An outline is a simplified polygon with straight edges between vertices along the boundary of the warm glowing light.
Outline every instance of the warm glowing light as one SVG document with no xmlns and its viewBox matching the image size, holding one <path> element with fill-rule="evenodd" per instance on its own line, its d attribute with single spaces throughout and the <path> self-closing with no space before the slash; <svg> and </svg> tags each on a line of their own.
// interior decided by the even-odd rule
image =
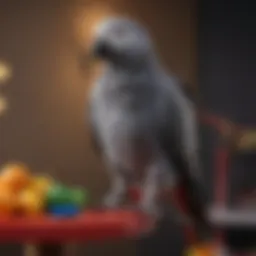
<svg viewBox="0 0 256 256">
<path fill-rule="evenodd" d="M 75 27 L 77 36 L 79 41 L 82 45 L 83 47 L 88 48 L 91 42 L 95 25 L 103 19 L 114 14 L 115 12 L 112 6 L 111 7 L 105 3 L 96 3 L 89 6 L 87 6 L 84 10 L 80 10 L 80 12 L 76 14 L 75 21 Z"/>
<path fill-rule="evenodd" d="M 8 105 L 7 101 L 4 97 L 0 95 L 0 117 L 7 109 Z"/>
<path fill-rule="evenodd" d="M 256 130 L 247 130 L 243 132 L 238 142 L 238 145 L 239 149 L 255 149 L 256 147 Z"/>
<path fill-rule="evenodd" d="M 88 5 L 84 8 L 78 8 L 74 13 L 74 29 L 76 38 L 81 47 L 83 56 L 86 56 L 92 44 L 95 26 L 104 19 L 117 13 L 116 6 L 112 4 L 104 2 L 97 2 L 95 1 Z M 101 64 L 94 60 L 90 58 L 85 60 L 86 64 L 87 84 L 91 85 L 95 79 L 101 71 Z M 91 86 L 87 86 L 88 89 Z"/>
<path fill-rule="evenodd" d="M 0 85 L 7 81 L 12 75 L 12 71 L 10 66 L 4 62 L 0 61 Z"/>
</svg>

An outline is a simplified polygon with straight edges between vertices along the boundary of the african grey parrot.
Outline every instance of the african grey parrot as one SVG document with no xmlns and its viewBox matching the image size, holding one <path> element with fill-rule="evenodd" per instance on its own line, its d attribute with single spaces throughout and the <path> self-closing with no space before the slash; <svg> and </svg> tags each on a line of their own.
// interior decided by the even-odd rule
<svg viewBox="0 0 256 256">
<path fill-rule="evenodd" d="M 149 35 L 143 26 L 132 20 L 121 17 L 111 17 L 100 23 L 96 28 L 92 48 L 92 53 L 105 63 L 104 71 L 95 83 L 91 92 L 89 102 L 89 116 L 93 141 L 99 150 L 111 177 L 111 189 L 104 199 L 104 206 L 109 207 L 118 207 L 126 194 L 128 185 L 133 181 L 141 182 L 142 196 L 139 203 L 140 209 L 156 216 L 160 215 L 162 208 L 158 195 L 161 189 L 166 185 L 173 186 L 178 183 L 182 184 L 185 190 L 186 202 L 191 215 L 199 232 L 204 232 L 208 226 L 205 215 L 205 202 L 203 197 L 204 193 L 201 189 L 202 181 L 199 171 L 197 131 L 195 112 L 191 103 L 184 95 L 177 79 L 168 75 L 159 62 Z"/>
</svg>

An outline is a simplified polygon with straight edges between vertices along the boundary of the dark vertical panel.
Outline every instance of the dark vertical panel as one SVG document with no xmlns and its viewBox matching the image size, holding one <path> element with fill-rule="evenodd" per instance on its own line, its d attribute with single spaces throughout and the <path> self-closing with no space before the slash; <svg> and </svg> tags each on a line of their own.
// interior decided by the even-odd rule
<svg viewBox="0 0 256 256">
<path fill-rule="evenodd" d="M 207 1 L 200 1 L 199 48 L 199 72 L 200 90 L 202 95 L 203 101 L 207 108 L 217 114 L 222 115 L 238 123 L 251 126 L 256 125 L 256 102 L 255 98 L 256 94 L 255 78 L 256 68 L 256 29 L 255 31 L 256 21 L 255 16 L 256 6 L 254 2 L 249 0 L 242 1 L 218 0 L 209 0 Z M 256 163 L 255 156 L 243 155 L 234 154 L 232 161 L 231 172 L 229 182 L 232 197 L 245 186 L 250 187 L 255 186 L 256 176 L 254 171 Z M 213 141 L 217 138 L 210 134 L 206 138 Z M 207 171 L 214 171 L 211 167 L 211 163 L 205 163 L 208 166 Z"/>
<path fill-rule="evenodd" d="M 200 38 L 199 42 L 200 62 L 200 88 L 207 106 L 216 112 L 224 115 L 240 123 L 249 124 L 256 124 L 255 112 L 256 104 L 255 98 L 256 92 L 255 80 L 256 64 L 256 32 L 255 27 L 256 23 L 255 16 L 256 7 L 254 2 L 249 0 L 242 1 L 218 0 L 211 0 L 207 1 L 201 1 L 200 21 Z"/>
</svg>

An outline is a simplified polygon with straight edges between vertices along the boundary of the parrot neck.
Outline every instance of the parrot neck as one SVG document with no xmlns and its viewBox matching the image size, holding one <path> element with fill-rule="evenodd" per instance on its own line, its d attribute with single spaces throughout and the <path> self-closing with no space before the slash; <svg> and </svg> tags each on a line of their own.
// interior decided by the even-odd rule
<svg viewBox="0 0 256 256">
<path fill-rule="evenodd" d="M 120 63 L 109 63 L 108 68 L 113 72 L 122 74 L 126 74 L 127 76 L 138 77 L 145 74 L 146 73 L 154 73 L 161 68 L 158 61 L 155 55 L 153 55 L 151 56 L 145 60 L 139 63 L 131 63 L 124 65 L 120 65 Z"/>
</svg>

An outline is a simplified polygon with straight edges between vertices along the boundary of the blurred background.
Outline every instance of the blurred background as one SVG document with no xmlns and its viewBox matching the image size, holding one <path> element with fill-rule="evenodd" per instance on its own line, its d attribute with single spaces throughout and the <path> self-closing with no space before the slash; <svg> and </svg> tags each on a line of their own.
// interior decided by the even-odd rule
<svg viewBox="0 0 256 256">
<path fill-rule="evenodd" d="M 33 170 L 48 173 L 65 183 L 83 185 L 91 192 L 93 204 L 98 202 L 108 185 L 108 180 L 101 164 L 91 150 L 88 140 L 87 128 L 85 124 L 85 112 L 87 95 L 92 81 L 97 73 L 97 68 L 89 62 L 81 64 L 81 55 L 85 54 L 90 42 L 93 25 L 103 17 L 113 14 L 128 14 L 146 25 L 153 37 L 160 55 L 165 66 L 180 77 L 200 98 L 206 109 L 241 124 L 252 126 L 256 124 L 256 88 L 254 82 L 256 54 L 255 19 L 255 9 L 251 1 L 210 0 L 206 1 L 186 0 L 131 1 L 125 0 L 61 0 L 30 1 L 0 0 L 0 73 L 7 73 L 9 79 L 2 78 L 1 92 L 9 103 L 5 114 L 0 117 L 0 164 L 15 160 L 28 164 Z M 71 246 L 67 248 L 67 255 L 83 255 L 87 254 L 100 255 L 136 255 L 135 247 L 140 246 L 143 255 L 147 255 L 146 249 L 153 240 L 137 243 L 126 241 L 115 242 L 99 246 L 94 244 L 87 246 Z M 213 161 L 212 153 L 218 137 L 210 128 L 203 128 L 202 133 L 202 157 L 205 168 L 205 176 L 208 183 L 209 195 L 213 190 Z M 230 179 L 231 186 L 241 185 L 241 174 L 248 170 L 256 178 L 251 166 L 255 166 L 255 157 L 249 154 L 234 162 L 235 179 Z M 0 254 L 13 256 L 20 255 L 19 245 L 1 245 Z M 182 236 L 177 234 L 181 231 L 175 228 L 164 244 L 171 243 L 182 246 Z M 249 179 L 252 183 L 248 184 L 248 179 L 242 179 L 247 187 L 254 187 L 254 179 Z M 165 239 L 161 233 L 152 239 L 162 241 Z"/>
</svg>

